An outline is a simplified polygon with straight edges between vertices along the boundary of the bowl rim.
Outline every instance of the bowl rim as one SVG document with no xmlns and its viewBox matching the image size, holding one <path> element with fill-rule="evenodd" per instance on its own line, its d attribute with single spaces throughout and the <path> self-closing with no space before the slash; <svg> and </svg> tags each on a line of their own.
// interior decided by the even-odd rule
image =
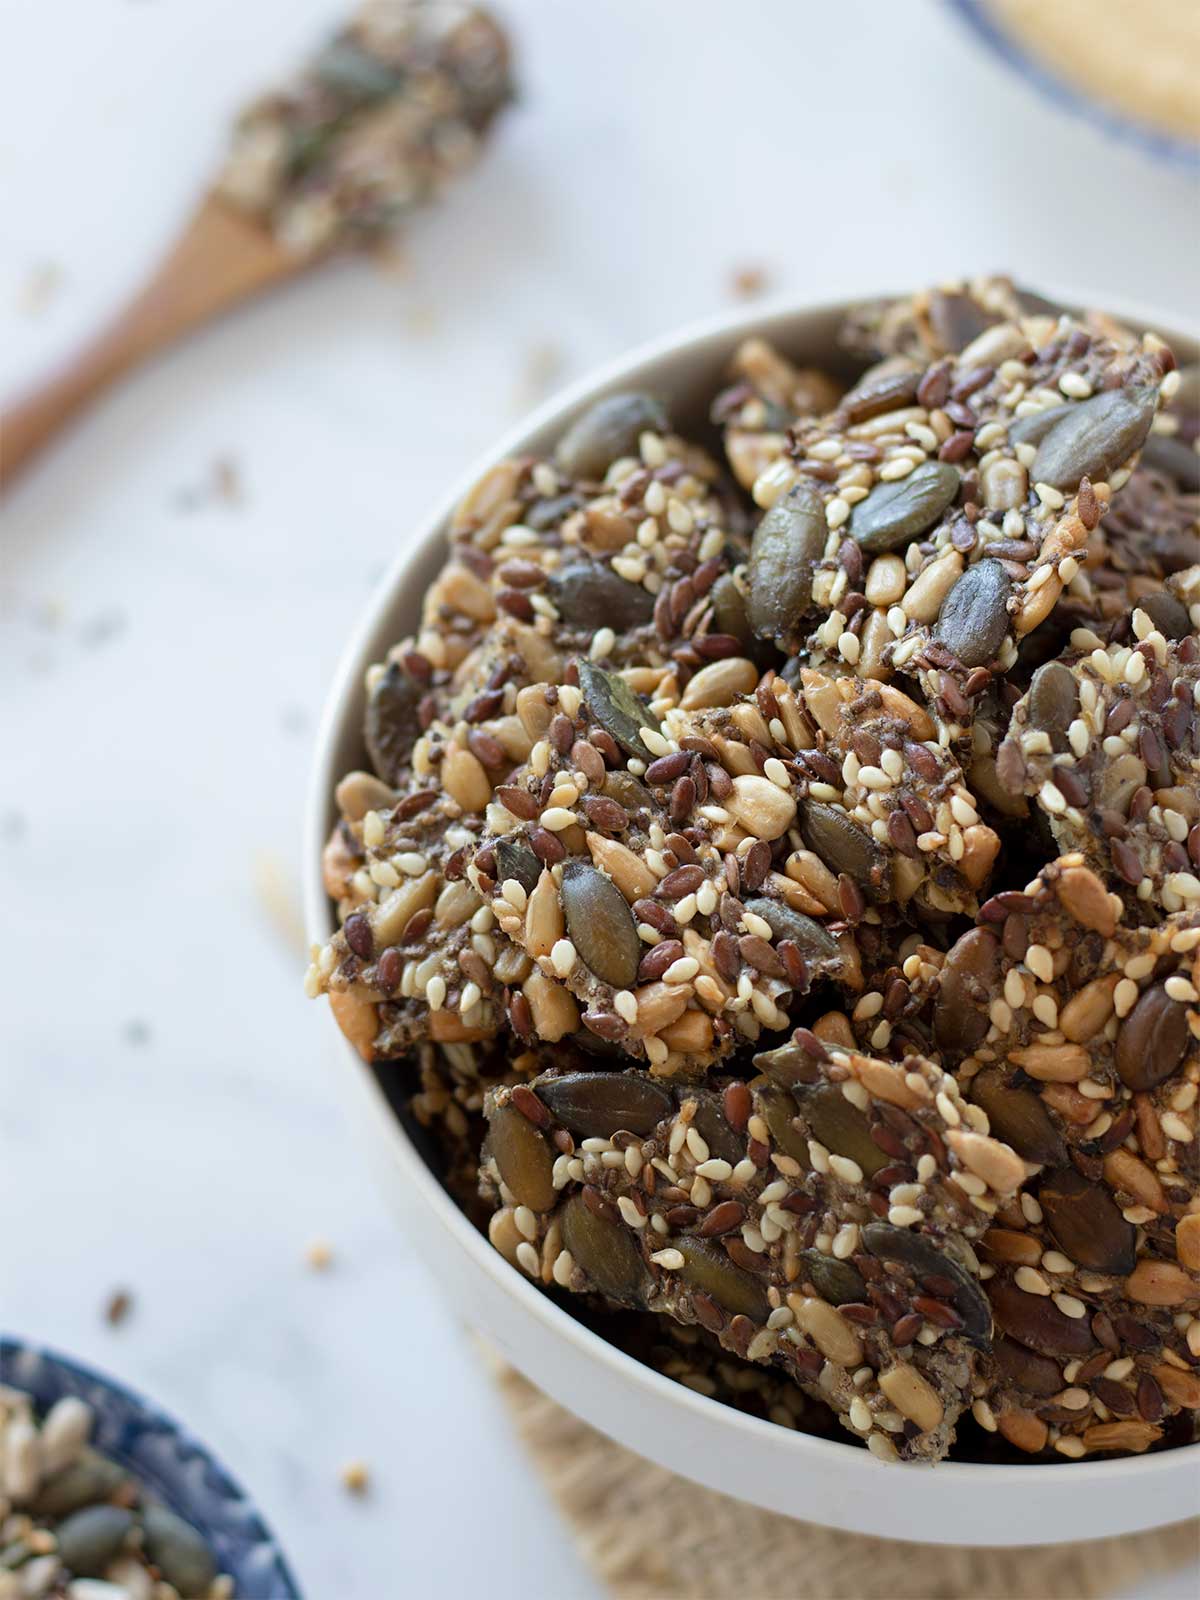
<svg viewBox="0 0 1200 1600">
<path fill-rule="evenodd" d="M 1036 89 L 1045 101 L 1086 122 L 1108 136 L 1172 168 L 1194 175 L 1200 167 L 1200 141 L 1172 132 L 1092 94 L 1054 70 L 1053 66 L 1013 33 L 986 0 L 947 0 L 948 7 L 991 55 Z"/>
<path fill-rule="evenodd" d="M 208 1480 L 224 1499 L 238 1502 L 248 1532 L 257 1543 L 269 1544 L 273 1553 L 272 1575 L 284 1584 L 276 1600 L 302 1600 L 302 1593 L 279 1539 L 255 1500 L 206 1443 L 160 1404 L 137 1389 L 86 1362 L 66 1355 L 54 1346 L 8 1331 L 0 1331 L 0 1374 L 16 1388 L 21 1388 L 20 1374 L 11 1374 L 9 1364 L 27 1355 L 68 1377 L 73 1384 L 98 1389 L 113 1397 L 157 1431 L 172 1438 L 186 1450 L 189 1457 L 203 1461 Z M 189 1509 L 176 1499 L 170 1508 L 186 1520 L 190 1520 Z M 151 1482 L 154 1492 L 169 1503 L 172 1498 Z"/>
<path fill-rule="evenodd" d="M 322 944 L 337 925 L 322 881 L 321 856 L 333 811 L 333 790 L 341 775 L 334 759 L 345 721 L 356 705 L 372 639 L 397 606 L 405 584 L 439 546 L 451 514 L 471 486 L 497 461 L 528 448 L 528 441 L 569 419 L 581 406 L 652 365 L 697 351 L 716 340 L 732 342 L 756 332 L 770 339 L 792 322 L 838 315 L 872 297 L 859 295 L 808 304 L 787 294 L 693 320 L 675 330 L 643 342 L 584 373 L 521 418 L 476 458 L 426 514 L 413 520 L 413 530 L 378 581 L 339 658 L 318 725 L 306 801 L 303 840 L 303 900 L 307 941 Z M 895 1467 L 850 1444 L 785 1429 L 694 1391 L 647 1366 L 572 1317 L 508 1263 L 466 1217 L 427 1166 L 389 1104 L 375 1075 L 327 1016 L 327 1023 L 355 1070 L 364 1101 L 390 1125 L 389 1147 L 409 1183 L 472 1261 L 549 1332 L 574 1345 L 585 1359 L 602 1364 L 628 1385 L 711 1421 L 715 1408 L 728 1427 L 793 1453 L 797 1469 L 814 1469 L 853 1454 L 864 1470 L 891 1474 Z M 950 1488 L 950 1478 L 977 1491 L 998 1485 L 1028 1490 L 1038 1481 L 1045 1487 L 1047 1469 L 1071 1466 L 1071 1483 L 1085 1489 L 1137 1474 L 1140 1489 L 1171 1476 L 1200 1455 L 1200 1441 L 1161 1452 L 1100 1461 L 985 1463 L 943 1460 L 935 1464 L 939 1483 Z M 1101 307 L 1123 321 L 1142 328 L 1166 327 L 1195 343 L 1200 335 L 1186 329 L 1186 321 L 1110 294 L 1094 296 L 1049 285 L 1044 290 L 1058 305 Z"/>
</svg>

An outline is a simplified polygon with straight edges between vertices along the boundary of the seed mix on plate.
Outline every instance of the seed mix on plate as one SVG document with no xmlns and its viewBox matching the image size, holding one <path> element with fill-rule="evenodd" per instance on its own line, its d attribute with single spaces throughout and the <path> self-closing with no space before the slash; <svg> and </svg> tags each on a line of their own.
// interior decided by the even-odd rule
<svg viewBox="0 0 1200 1600">
<path fill-rule="evenodd" d="M 642 1355 L 655 1317 L 806 1396 L 792 1417 L 803 1428 L 815 1404 L 884 1459 L 1027 1452 L 1056 1460 L 1164 1447 L 1193 1438 L 1200 1402 L 1200 1201 L 1195 1104 L 1200 1082 L 1200 530 L 1197 526 L 1195 380 L 1153 334 L 1135 335 L 1101 312 L 1073 316 L 996 278 L 863 308 L 848 320 L 843 344 L 873 364 L 846 383 L 748 339 L 712 407 L 728 470 L 645 393 L 608 394 L 575 421 L 549 456 L 497 463 L 452 518 L 448 561 L 425 598 L 420 627 L 367 672 L 366 770 L 343 778 L 324 867 L 340 928 L 314 955 L 306 982 L 438 1151 L 455 1193 L 514 1266 Z"/>
<path fill-rule="evenodd" d="M 24 1390 L 0 1385 L 0 1600 L 234 1600 L 234 1585 L 229 1576 L 220 1574 L 212 1552 L 196 1529 L 152 1497 L 122 1465 L 88 1446 L 95 1414 L 86 1402 L 74 1396 L 63 1397 L 41 1416 Z"/>
</svg>

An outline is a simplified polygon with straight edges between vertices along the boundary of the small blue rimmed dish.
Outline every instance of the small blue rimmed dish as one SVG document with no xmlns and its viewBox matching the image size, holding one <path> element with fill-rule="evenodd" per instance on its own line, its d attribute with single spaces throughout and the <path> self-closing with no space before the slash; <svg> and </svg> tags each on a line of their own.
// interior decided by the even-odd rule
<svg viewBox="0 0 1200 1600">
<path fill-rule="evenodd" d="M 273 1535 L 243 1489 L 200 1442 L 154 1404 L 115 1381 L 50 1349 L 0 1334 L 0 1383 L 31 1394 L 37 1412 L 44 1413 L 63 1397 L 76 1397 L 90 1406 L 96 1416 L 89 1444 L 133 1474 L 148 1492 L 196 1529 L 211 1549 L 220 1571 L 233 1578 L 236 1600 L 302 1600 L 301 1592 Z"/>
<path fill-rule="evenodd" d="M 1159 162 L 1194 172 L 1200 168 L 1200 144 L 1139 119 L 1114 105 L 1089 96 L 1084 89 L 1068 81 L 1009 32 L 986 0 L 948 0 L 949 6 L 986 47 L 995 56 L 1058 107 L 1083 118 L 1108 135 L 1136 146 Z"/>
</svg>

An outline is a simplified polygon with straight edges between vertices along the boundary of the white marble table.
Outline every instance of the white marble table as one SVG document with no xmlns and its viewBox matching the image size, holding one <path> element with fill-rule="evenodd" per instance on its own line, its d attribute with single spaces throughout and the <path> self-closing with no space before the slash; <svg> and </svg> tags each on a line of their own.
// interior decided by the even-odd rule
<svg viewBox="0 0 1200 1600">
<path fill-rule="evenodd" d="M 5 1216 L 0 1323 L 55 1343 L 143 1385 L 207 1437 L 262 1499 L 314 1600 L 487 1591 L 503 1600 L 535 1591 L 588 1599 L 597 1594 L 506 1427 L 486 1378 L 364 1174 L 317 1021 L 302 998 L 293 906 L 302 797 L 314 721 L 336 654 L 377 573 L 441 485 L 528 403 L 533 375 L 556 352 L 563 377 L 729 298 L 732 270 L 761 264 L 778 290 L 817 298 L 1007 263 L 1035 282 L 1079 283 L 1186 314 L 1200 243 L 1194 188 L 1045 107 L 975 51 L 939 4 L 635 1 L 513 0 L 525 96 L 482 172 L 411 234 L 404 275 L 353 265 L 332 269 L 205 335 L 124 387 L 30 475 L 2 512 L 0 590 L 0 898 L 0 1215 Z M 0 330 L 4 388 L 72 345 L 163 246 L 212 159 L 224 116 L 338 12 L 327 0 L 91 0 L 68 7 L 0 0 Z M 354 1502 L 337 1485 L 340 1463 L 368 1461 L 374 1492 Z M 126 1285 L 135 1310 L 118 1330 L 102 1321 L 106 1295 Z M 318 1276 L 302 1260 L 314 1236 L 331 1241 L 336 1266 Z M 236 465 L 237 500 L 213 490 L 218 460 Z"/>
</svg>

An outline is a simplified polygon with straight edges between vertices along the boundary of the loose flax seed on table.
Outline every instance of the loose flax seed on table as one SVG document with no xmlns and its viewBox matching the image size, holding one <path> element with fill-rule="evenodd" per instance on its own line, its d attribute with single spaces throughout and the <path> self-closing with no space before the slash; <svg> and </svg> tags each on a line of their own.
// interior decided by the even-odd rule
<svg viewBox="0 0 1200 1600">
<path fill-rule="evenodd" d="M 550 456 L 497 462 L 460 505 L 417 628 L 366 673 L 365 769 L 344 777 L 323 868 L 340 924 L 307 973 L 458 1201 L 508 1260 L 614 1341 L 727 1402 L 745 1371 L 747 1403 L 785 1420 L 895 1459 L 1073 1460 L 1189 1443 L 1200 1411 L 1200 562 L 1194 377 L 1158 339 L 987 279 L 861 308 L 843 334 L 866 367 L 849 387 L 751 338 L 711 407 L 729 465 L 678 432 L 654 395 L 610 394 L 569 427 Z"/>
</svg>

